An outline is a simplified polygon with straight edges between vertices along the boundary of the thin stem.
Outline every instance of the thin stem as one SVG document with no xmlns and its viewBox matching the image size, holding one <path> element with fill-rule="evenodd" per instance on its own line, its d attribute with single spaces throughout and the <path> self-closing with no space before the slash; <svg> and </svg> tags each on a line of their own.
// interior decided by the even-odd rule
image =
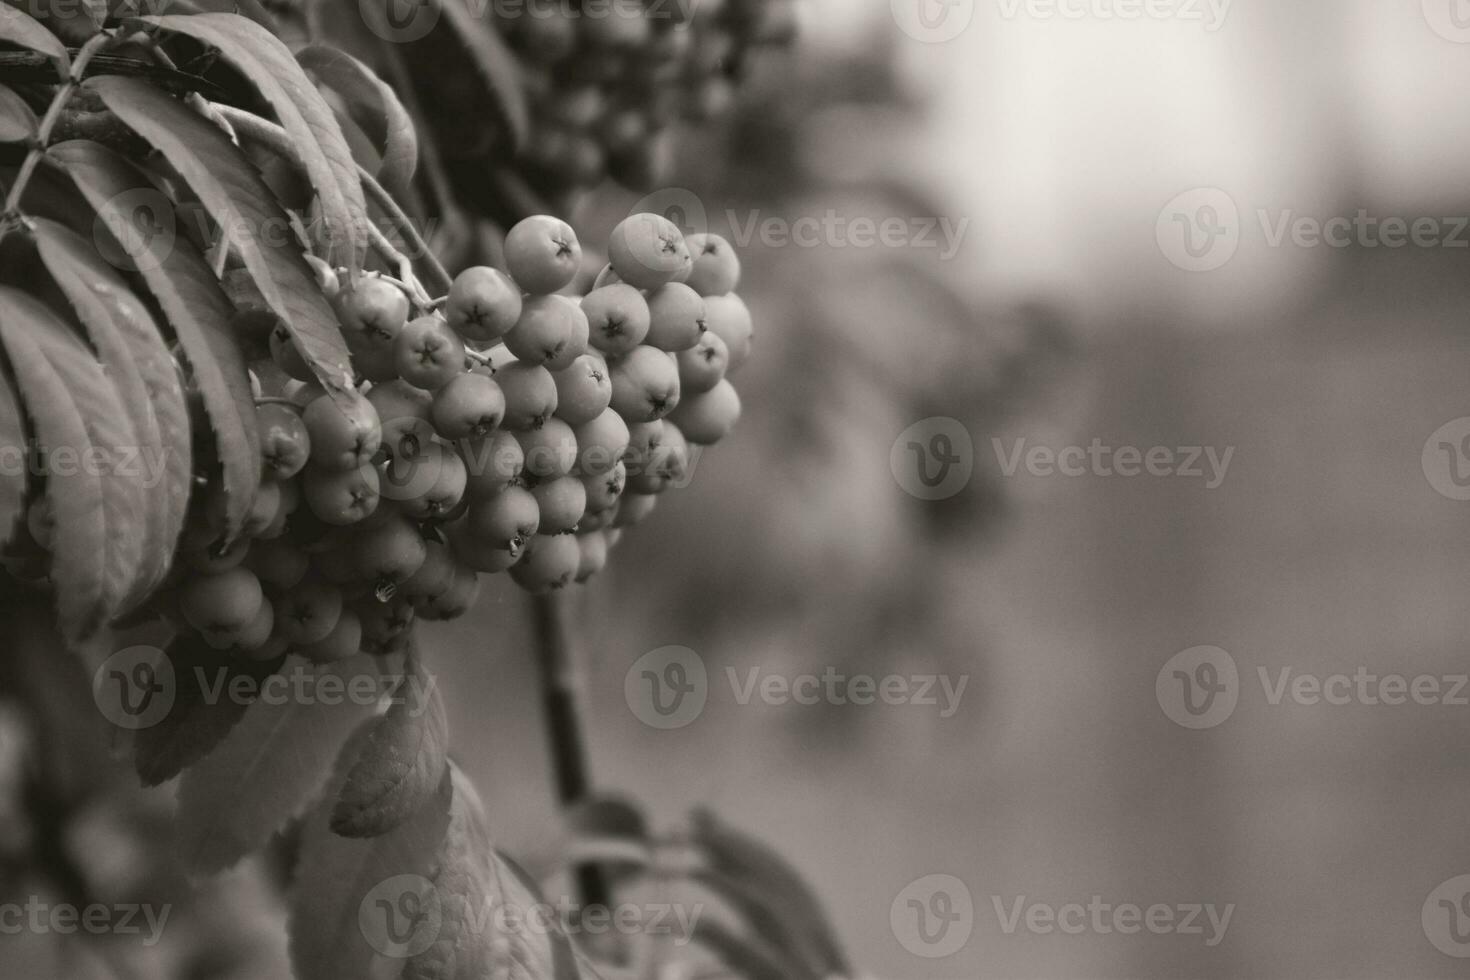
<svg viewBox="0 0 1470 980">
<path fill-rule="evenodd" d="M 374 177 L 359 165 L 358 170 L 362 185 L 369 198 L 378 205 L 395 229 L 427 268 L 431 280 L 427 285 L 436 294 L 447 293 L 452 284 L 452 279 L 414 225 L 412 220 Z"/>
<path fill-rule="evenodd" d="M 73 61 L 69 75 L 54 96 L 40 124 L 34 143 L 23 162 L 18 174 L 5 199 L 4 212 L 7 216 L 18 215 L 21 199 L 50 142 L 56 126 L 75 92 L 81 83 L 85 69 L 94 56 L 114 38 L 110 33 L 99 33 L 87 41 Z"/>
<path fill-rule="evenodd" d="M 533 597 L 533 610 L 544 708 L 558 800 L 564 807 L 573 805 L 591 796 L 588 753 L 581 714 L 581 672 L 574 647 L 570 612 L 565 593 Z M 611 896 L 607 881 L 600 868 L 593 864 L 585 864 L 576 871 L 582 907 L 607 906 Z"/>
</svg>

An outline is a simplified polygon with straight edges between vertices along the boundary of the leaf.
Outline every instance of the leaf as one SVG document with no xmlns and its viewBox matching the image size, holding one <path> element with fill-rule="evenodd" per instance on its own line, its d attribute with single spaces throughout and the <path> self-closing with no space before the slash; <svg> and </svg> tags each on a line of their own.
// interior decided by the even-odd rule
<svg viewBox="0 0 1470 980">
<path fill-rule="evenodd" d="M 223 658 L 194 634 L 179 634 L 166 650 L 175 678 L 175 696 L 165 716 L 153 726 L 139 729 L 134 736 L 134 766 L 144 787 L 161 784 L 202 759 L 218 746 L 244 715 L 254 698 L 227 696 L 238 677 L 247 679 L 252 690 L 281 667 L 282 659 L 262 662 L 239 658 Z"/>
<path fill-rule="evenodd" d="M 280 696 L 262 697 L 252 704 L 223 742 L 207 757 L 185 772 L 180 782 L 178 816 L 180 847 L 188 868 L 197 873 L 209 873 L 229 867 L 264 843 L 286 821 L 300 813 L 318 794 L 340 749 L 354 730 L 373 714 L 373 707 L 345 695 L 351 684 L 379 683 L 379 672 L 370 656 L 360 655 L 327 665 L 315 667 L 297 656 L 289 656 L 281 671 L 267 682 Z"/>
<path fill-rule="evenodd" d="M 106 535 L 101 476 L 84 466 L 65 476 L 53 475 L 47 480 L 45 492 L 54 518 L 51 577 L 55 583 L 60 627 L 69 641 L 76 642 L 94 632 L 105 620 L 104 571 L 97 557 L 103 552 Z M 0 286 L 0 338 L 40 444 L 48 450 L 69 446 L 82 453 L 92 445 L 79 409 L 66 384 L 41 349 L 41 338 L 47 333 L 65 330 L 41 304 L 16 290 Z"/>
<path fill-rule="evenodd" d="M 694 877 L 728 902 L 749 921 L 756 933 L 797 958 L 813 977 L 852 975 L 832 926 L 815 895 L 792 865 L 762 842 L 729 827 L 709 812 L 696 812 L 693 823 L 693 844 L 706 860 L 709 870 L 698 872 Z"/>
<path fill-rule="evenodd" d="M 187 509 L 192 463 L 188 413 L 176 367 L 152 316 L 127 283 L 99 257 L 94 247 L 60 224 L 39 217 L 33 221 L 40 257 L 78 315 L 104 368 L 117 386 L 123 408 L 131 418 L 144 481 L 161 480 L 159 486 L 146 485 L 147 518 L 136 575 L 137 585 L 122 608 L 130 608 L 162 580 L 183 525 Z"/>
<path fill-rule="evenodd" d="M 401 191 L 409 186 L 418 161 L 417 133 L 410 116 L 393 89 L 361 61 L 338 49 L 325 44 L 311 44 L 298 51 L 295 56 L 307 70 L 341 97 L 351 118 L 374 144 L 382 160 L 375 174 L 380 182 L 391 189 Z"/>
<path fill-rule="evenodd" d="M 299 248 L 286 240 L 287 217 L 253 168 L 222 132 L 180 104 L 142 81 L 115 76 L 95 78 L 87 83 L 125 123 L 165 155 L 234 245 L 269 306 L 290 330 L 297 347 L 323 385 L 346 405 L 346 392 L 351 383 L 350 357 L 335 316 L 321 293 Z"/>
<path fill-rule="evenodd" d="M 36 135 L 38 128 L 38 120 L 29 105 L 8 87 L 0 86 L 0 143 L 14 143 L 30 140 Z M 0 7 L 1 11 L 11 8 Z"/>
<path fill-rule="evenodd" d="M 255 496 L 260 480 L 260 445 L 252 394 L 244 358 L 230 329 L 233 307 L 207 264 L 188 238 L 165 226 L 163 248 L 150 248 L 145 256 L 128 253 L 163 312 L 188 361 L 215 436 L 215 443 L 222 466 L 227 539 L 235 538 Z M 90 141 L 72 141 L 52 146 L 47 155 L 62 163 L 103 223 L 115 217 L 126 221 L 130 216 L 116 214 L 118 203 L 132 201 L 159 211 L 155 217 L 172 216 L 169 205 L 141 171 L 114 151 Z"/>
<path fill-rule="evenodd" d="M 525 89 L 519 75 L 518 62 L 496 29 L 486 18 L 477 16 L 471 5 L 453 0 L 433 0 L 470 55 L 489 90 L 494 105 L 508 127 L 512 149 L 518 149 L 524 144 L 530 129 L 530 117 Z"/>
<path fill-rule="evenodd" d="M 58 38 L 25 12 L 15 7 L 0 4 L 0 40 L 47 55 L 57 62 L 59 75 L 64 76 L 70 71 L 70 58 L 65 46 Z"/>
<path fill-rule="evenodd" d="M 454 792 L 451 775 L 446 770 L 433 796 L 408 820 L 383 835 L 368 839 L 343 838 L 330 830 L 331 795 L 309 817 L 302 835 L 301 856 L 288 904 L 291 961 L 296 980 L 364 980 L 396 974 L 403 968 L 403 941 L 413 942 L 421 928 L 435 926 L 432 917 L 402 934 L 395 916 L 402 905 L 412 902 L 421 907 L 430 900 L 436 857 L 450 827 Z M 345 782 L 345 771 L 356 760 L 357 739 L 343 751 L 333 788 Z"/>
<path fill-rule="evenodd" d="M 219 50 L 224 59 L 249 80 L 272 109 L 299 152 L 310 181 L 319 196 L 330 255 L 351 268 L 360 268 L 366 241 L 366 205 L 354 159 L 332 111 L 283 42 L 259 24 L 233 15 L 212 13 L 192 16 L 167 15 L 143 17 L 141 21 L 194 38 Z"/>
<path fill-rule="evenodd" d="M 374 837 L 394 828 L 414 812 L 433 793 L 445 770 L 448 741 L 448 727 L 444 704 L 435 682 L 423 670 L 415 657 L 394 695 L 394 703 L 374 728 L 361 755 L 352 768 L 331 814 L 332 831 L 346 837 Z"/>
</svg>

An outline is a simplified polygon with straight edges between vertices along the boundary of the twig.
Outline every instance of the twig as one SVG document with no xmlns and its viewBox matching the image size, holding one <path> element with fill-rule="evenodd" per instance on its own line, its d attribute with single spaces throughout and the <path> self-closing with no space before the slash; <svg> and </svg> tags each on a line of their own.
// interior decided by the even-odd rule
<svg viewBox="0 0 1470 980">
<path fill-rule="evenodd" d="M 358 170 L 362 185 L 369 198 L 377 205 L 432 275 L 433 281 L 427 284 L 434 294 L 447 293 L 452 284 L 452 279 L 414 226 L 413 222 L 375 177 L 359 165 Z"/>
<path fill-rule="evenodd" d="M 591 794 L 588 756 L 580 707 L 581 674 L 573 644 L 570 613 L 564 593 L 533 597 L 533 610 L 543 702 L 558 799 L 564 807 L 580 802 Z M 600 868 L 593 864 L 584 864 L 577 871 L 582 907 L 607 906 L 611 896 L 607 881 Z"/>
</svg>

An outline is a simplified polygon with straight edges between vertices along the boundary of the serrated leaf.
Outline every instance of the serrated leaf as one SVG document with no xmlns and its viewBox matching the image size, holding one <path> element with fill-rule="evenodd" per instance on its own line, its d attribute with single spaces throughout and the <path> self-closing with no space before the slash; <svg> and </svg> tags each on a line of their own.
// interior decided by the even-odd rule
<svg viewBox="0 0 1470 980">
<path fill-rule="evenodd" d="M 334 114 L 285 45 L 269 31 L 254 22 L 229 14 L 205 14 L 192 16 L 165 15 L 140 18 L 144 22 L 191 37 L 219 50 L 223 58 L 249 80 L 273 111 L 300 154 L 310 182 L 318 194 L 333 258 L 351 268 L 360 268 L 366 241 L 366 204 L 354 160 Z"/>
<path fill-rule="evenodd" d="M 240 678 L 247 679 L 242 688 L 253 690 L 283 664 L 281 659 L 263 662 L 239 658 L 224 658 L 194 634 L 179 634 L 165 652 L 172 666 L 175 683 L 174 697 L 167 713 L 158 723 L 134 733 L 134 767 L 144 787 L 161 784 L 202 759 L 218 746 L 244 715 L 253 698 L 230 696 L 231 686 Z"/>
<path fill-rule="evenodd" d="M 368 839 L 343 838 L 330 830 L 331 795 L 313 811 L 302 833 L 301 856 L 289 901 L 290 956 L 296 980 L 366 980 L 397 975 L 405 965 L 403 955 L 425 926 L 423 920 L 395 919 L 402 905 L 412 902 L 419 907 L 429 900 L 436 861 L 451 821 L 453 783 L 446 770 L 433 796 L 406 821 L 383 835 Z M 343 752 L 332 789 L 340 788 L 363 740 L 356 739 Z"/>
<path fill-rule="evenodd" d="M 410 667 L 394 694 L 394 702 L 386 714 L 376 723 L 363 751 L 350 772 L 331 814 L 332 831 L 346 837 L 375 837 L 393 828 L 414 812 L 436 789 L 445 770 L 448 741 L 448 727 L 444 704 L 436 683 L 425 674 L 416 658 L 410 658 Z"/>
<path fill-rule="evenodd" d="M 55 583 L 60 629 L 73 644 L 100 628 L 107 615 L 104 591 L 105 572 L 97 557 L 105 550 L 106 531 L 101 476 L 85 466 L 66 476 L 52 475 L 45 487 L 55 524 L 52 552 L 51 578 Z M 67 385 L 43 351 L 39 338 L 49 331 L 65 330 L 50 313 L 29 297 L 9 287 L 0 287 L 0 338 L 40 444 L 47 449 L 72 446 L 80 453 L 92 446 L 84 421 Z"/>
<path fill-rule="evenodd" d="M 123 279 L 102 260 L 93 246 L 65 227 L 43 218 L 32 222 L 42 260 L 70 302 L 115 386 L 132 423 L 143 479 L 149 484 L 156 478 L 159 485 L 145 485 L 146 517 L 135 587 L 122 609 L 130 608 L 163 579 L 186 515 L 192 464 L 188 414 L 176 367 L 151 314 Z"/>
<path fill-rule="evenodd" d="M 417 165 L 418 155 L 417 134 L 411 118 L 395 92 L 364 63 L 339 49 L 324 44 L 311 44 L 296 52 L 297 60 L 313 75 L 341 97 L 351 118 L 375 146 L 381 161 L 376 172 L 379 181 L 390 189 L 401 190 L 408 187 Z"/>
<path fill-rule="evenodd" d="M 260 446 L 252 395 L 244 359 L 231 330 L 232 305 L 205 260 L 187 238 L 174 232 L 159 249 L 150 248 L 146 256 L 129 255 L 162 310 L 187 359 L 213 429 L 217 451 L 222 466 L 226 535 L 231 540 L 238 532 L 257 492 L 260 476 Z M 64 166 L 104 224 L 120 202 L 156 200 L 160 211 L 168 206 L 142 172 L 116 152 L 91 141 L 71 141 L 51 147 L 47 154 Z"/>
<path fill-rule="evenodd" d="M 38 120 L 30 106 L 8 87 L 0 86 L 0 143 L 14 143 L 30 140 L 36 135 L 38 128 Z"/>
<path fill-rule="evenodd" d="M 255 170 L 221 131 L 176 101 L 141 81 L 116 75 L 89 80 L 87 87 L 97 92 L 109 109 L 168 159 L 234 245 L 270 308 L 288 327 L 297 347 L 323 386 L 342 399 L 351 382 L 350 356 L 335 316 L 320 291 L 300 249 L 284 239 L 289 220 Z"/>
<path fill-rule="evenodd" d="M 60 75 L 64 76 L 70 69 L 70 59 L 64 43 L 27 13 L 15 7 L 0 4 L 0 40 L 47 55 L 57 62 Z"/>
<path fill-rule="evenodd" d="M 692 842 L 708 864 L 695 878 L 725 900 L 750 923 L 756 933 L 794 959 L 814 978 L 851 975 L 850 967 L 821 904 L 798 872 L 782 857 L 764 843 L 728 826 L 710 813 L 701 811 L 694 815 Z"/>
<path fill-rule="evenodd" d="M 530 129 L 530 115 L 525 88 L 521 81 L 517 60 L 489 18 L 477 16 L 471 5 L 453 0 L 433 0 L 438 6 L 445 21 L 454 31 L 471 57 L 509 131 L 513 150 L 524 144 Z"/>
<path fill-rule="evenodd" d="M 102 575 L 101 603 L 106 620 L 120 613 L 137 585 L 146 543 L 147 468 L 138 449 L 142 446 L 112 375 L 77 336 L 44 305 L 17 290 L 10 290 L 13 308 L 33 329 L 32 337 L 63 382 L 82 419 L 88 441 L 73 446 L 50 447 L 64 454 L 48 459 L 47 474 L 63 479 L 85 470 L 96 474 L 101 486 L 104 536 L 85 559 L 100 564 Z M 58 590 L 66 585 L 57 581 Z"/>
<path fill-rule="evenodd" d="M 379 683 L 379 671 L 371 658 L 361 654 L 329 665 L 314 666 L 293 654 L 271 682 L 284 696 L 260 697 L 212 754 L 184 772 L 180 782 L 178 816 L 180 850 L 190 871 L 207 874 L 229 867 L 264 843 L 283 823 L 301 813 L 319 794 L 338 753 L 353 731 L 374 713 L 374 708 L 344 694 L 351 683 Z"/>
</svg>

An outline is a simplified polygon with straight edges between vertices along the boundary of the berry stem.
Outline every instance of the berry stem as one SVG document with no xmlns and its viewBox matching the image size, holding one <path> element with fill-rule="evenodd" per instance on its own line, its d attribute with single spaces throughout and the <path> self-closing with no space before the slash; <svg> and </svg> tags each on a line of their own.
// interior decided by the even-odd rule
<svg viewBox="0 0 1470 980">
<path fill-rule="evenodd" d="M 588 752 L 583 729 L 582 703 L 583 673 L 575 648 L 571 614 L 564 593 L 533 596 L 533 615 L 543 699 L 555 780 L 559 802 L 566 808 L 591 796 Z M 597 865 L 587 864 L 576 869 L 582 907 L 607 906 L 611 897 L 606 879 Z"/>
</svg>

